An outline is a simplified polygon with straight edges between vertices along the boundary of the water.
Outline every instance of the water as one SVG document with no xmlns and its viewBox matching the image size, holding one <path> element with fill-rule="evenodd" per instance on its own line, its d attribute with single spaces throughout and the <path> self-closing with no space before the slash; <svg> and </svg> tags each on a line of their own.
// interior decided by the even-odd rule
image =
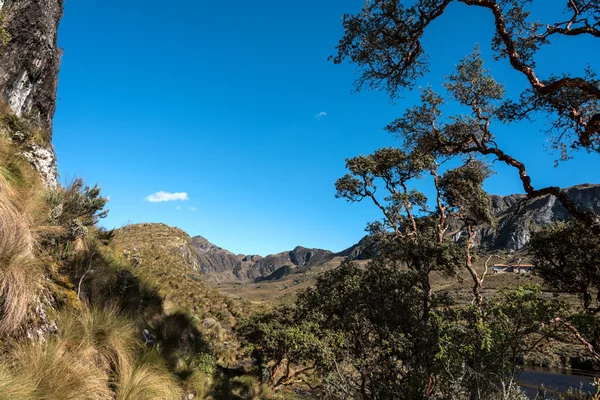
<svg viewBox="0 0 600 400">
<path fill-rule="evenodd" d="M 600 375 L 577 370 L 567 371 L 556 370 L 536 368 L 527 368 L 519 375 L 519 383 L 530 399 L 535 399 L 538 388 L 543 385 L 550 395 L 551 391 L 565 393 L 571 388 L 578 390 L 580 387 L 586 392 L 594 393 L 595 389 L 592 385 L 594 378 L 599 378 Z"/>
</svg>

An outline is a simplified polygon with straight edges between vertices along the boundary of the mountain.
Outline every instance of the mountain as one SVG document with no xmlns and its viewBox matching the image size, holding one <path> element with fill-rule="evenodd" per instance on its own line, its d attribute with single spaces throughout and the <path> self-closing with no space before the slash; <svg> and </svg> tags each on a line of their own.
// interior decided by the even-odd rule
<svg viewBox="0 0 600 400">
<path fill-rule="evenodd" d="M 191 241 L 196 252 L 198 267 L 206 275 L 208 280 L 216 282 L 224 281 L 247 280 L 251 281 L 264 279 L 282 268 L 287 267 L 286 271 L 290 272 L 294 269 L 320 265 L 336 257 L 333 252 L 321 249 L 310 249 L 299 246 L 292 250 L 270 255 L 263 257 L 256 255 L 236 255 L 211 243 L 206 239 L 200 236 L 194 236 Z M 281 272 L 274 277 L 281 275 Z"/>
</svg>

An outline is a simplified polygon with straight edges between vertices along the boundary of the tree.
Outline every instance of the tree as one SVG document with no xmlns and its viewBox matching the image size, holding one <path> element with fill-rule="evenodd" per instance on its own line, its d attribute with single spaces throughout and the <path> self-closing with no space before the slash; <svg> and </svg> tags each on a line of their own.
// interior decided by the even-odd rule
<svg viewBox="0 0 600 400">
<path fill-rule="evenodd" d="M 317 334 L 319 329 L 318 325 L 297 319 L 294 307 L 283 306 L 271 312 L 256 313 L 249 318 L 242 321 L 237 328 L 238 335 L 247 345 L 249 352 L 254 358 L 260 370 L 263 381 L 270 383 L 274 388 L 295 383 L 302 378 L 302 374 L 314 371 L 321 354 L 323 346 Z M 283 373 L 280 368 L 284 368 Z"/>
<path fill-rule="evenodd" d="M 435 376 L 435 357 L 438 348 L 437 321 L 428 314 L 424 319 L 423 294 L 419 287 L 420 277 L 415 272 L 402 270 L 396 265 L 376 259 L 364 270 L 351 262 L 347 262 L 319 278 L 315 287 L 300 294 L 297 302 L 299 320 L 309 320 L 319 325 L 322 337 L 326 338 L 327 347 L 319 366 L 327 393 L 337 398 L 362 399 L 422 398 L 424 394 L 433 390 L 429 377 Z M 433 296 L 429 305 L 434 309 L 443 301 L 443 297 Z"/>
<path fill-rule="evenodd" d="M 549 46 L 557 36 L 566 36 L 572 39 L 583 36 L 600 37 L 600 3 L 596 0 L 569 0 L 566 5 L 564 20 L 542 23 L 531 20 L 529 8 L 533 0 L 418 0 L 407 4 L 399 0 L 372 0 L 366 2 L 361 12 L 355 15 L 345 15 L 343 19 L 344 34 L 337 47 L 338 53 L 333 59 L 336 64 L 348 60 L 357 65 L 361 72 L 356 84 L 358 89 L 365 87 L 386 90 L 392 98 L 413 85 L 416 79 L 428 72 L 427 56 L 421 44 L 422 36 L 432 22 L 442 17 L 450 3 L 460 3 L 465 6 L 481 8 L 493 15 L 495 35 L 491 45 L 498 59 L 505 59 L 511 67 L 526 77 L 528 83 L 518 100 L 503 100 L 503 90 L 483 68 L 483 62 L 477 53 L 463 61 L 446 86 L 452 97 L 460 103 L 472 109 L 472 115 L 458 117 L 444 129 L 430 124 L 429 137 L 443 139 L 433 147 L 439 152 L 456 155 L 474 152 L 491 157 L 516 169 L 525 191 L 530 198 L 551 194 L 557 197 L 573 216 L 582 221 L 596 233 L 600 233 L 600 219 L 593 213 L 582 209 L 559 187 L 535 188 L 524 164 L 498 147 L 489 128 L 493 121 L 511 122 L 531 118 L 538 113 L 545 114 L 552 146 L 560 151 L 561 159 L 569 158 L 571 150 L 583 149 L 595 153 L 600 152 L 600 83 L 594 70 L 588 67 L 582 76 L 575 76 L 561 71 L 541 80 L 536 73 L 535 54 L 544 46 Z M 390 131 L 398 133 L 410 143 L 411 133 L 416 133 L 439 116 L 440 97 L 427 90 L 423 94 L 422 110 L 426 111 L 429 121 L 420 119 L 411 120 L 411 111 L 390 126 Z"/>
<path fill-rule="evenodd" d="M 579 296 L 583 310 L 582 314 L 576 313 L 569 318 L 561 321 L 590 352 L 600 362 L 600 321 L 598 317 L 600 310 L 600 236 L 589 232 L 585 225 L 577 220 L 568 222 L 559 222 L 544 228 L 533 234 L 530 243 L 531 251 L 533 255 L 537 273 L 552 287 L 558 291 L 575 294 Z"/>
</svg>

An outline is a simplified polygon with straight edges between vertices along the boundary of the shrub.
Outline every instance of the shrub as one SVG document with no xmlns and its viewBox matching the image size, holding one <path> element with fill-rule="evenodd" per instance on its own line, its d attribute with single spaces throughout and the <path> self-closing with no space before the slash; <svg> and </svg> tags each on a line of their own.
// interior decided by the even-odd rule
<svg viewBox="0 0 600 400">
<path fill-rule="evenodd" d="M 83 179 L 77 178 L 66 188 L 62 196 L 62 211 L 58 219 L 58 223 L 65 226 L 77 220 L 81 226 L 88 227 L 94 225 L 100 219 L 106 217 L 108 210 L 103 210 L 109 199 L 100 195 L 101 189 L 96 185 L 92 187 L 84 186 Z"/>
</svg>

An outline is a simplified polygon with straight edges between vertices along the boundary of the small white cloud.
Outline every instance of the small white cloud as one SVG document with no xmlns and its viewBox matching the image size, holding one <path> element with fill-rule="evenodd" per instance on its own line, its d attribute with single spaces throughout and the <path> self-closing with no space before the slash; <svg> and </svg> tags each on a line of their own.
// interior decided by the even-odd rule
<svg viewBox="0 0 600 400">
<path fill-rule="evenodd" d="M 182 209 L 181 206 L 176 206 L 176 210 L 181 210 Z"/>
<path fill-rule="evenodd" d="M 184 201 L 189 200 L 187 193 L 183 192 L 170 193 L 162 191 L 160 191 L 146 197 L 147 202 L 155 202 L 178 201 Z"/>
<path fill-rule="evenodd" d="M 322 111 L 318 113 L 314 116 L 314 117 L 319 120 L 324 117 L 327 116 L 327 112 L 323 111 Z"/>
<path fill-rule="evenodd" d="M 191 212 L 192 211 L 196 211 L 197 208 L 195 207 L 190 207 Z"/>
</svg>

